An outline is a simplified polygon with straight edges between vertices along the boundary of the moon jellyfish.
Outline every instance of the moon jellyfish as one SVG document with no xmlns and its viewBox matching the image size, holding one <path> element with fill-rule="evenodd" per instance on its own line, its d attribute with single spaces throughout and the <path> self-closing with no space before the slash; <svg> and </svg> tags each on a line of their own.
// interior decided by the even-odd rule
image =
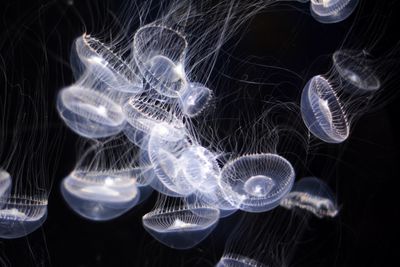
<svg viewBox="0 0 400 267">
<path fill-rule="evenodd" d="M 322 23 L 336 23 L 344 20 L 350 16 L 358 5 L 358 0 L 310 0 L 311 8 L 311 13 L 314 18 L 318 21 Z"/>
<path fill-rule="evenodd" d="M 31 233 L 37 229 L 43 224 L 47 217 L 47 201 L 38 199 L 21 197 L 14 197 L 0 197 L 0 238 L 9 239 L 17 238 L 25 236 Z"/>
<path fill-rule="evenodd" d="M 121 215 L 136 205 L 140 197 L 140 193 L 137 187 L 135 178 L 129 170 L 122 170 L 120 171 L 115 171 L 95 172 L 75 171 L 63 180 L 61 187 L 62 195 L 70 207 L 80 215 L 88 219 L 99 221 L 112 219 Z"/>
<path fill-rule="evenodd" d="M 380 87 L 380 82 L 374 71 L 370 68 L 366 62 L 365 56 L 358 53 L 354 51 L 338 50 L 333 55 L 333 60 L 334 66 L 336 70 L 340 76 L 348 85 L 343 88 L 349 92 L 372 92 L 378 90 Z"/>
<path fill-rule="evenodd" d="M 336 202 L 332 193 L 328 185 L 321 180 L 317 178 L 313 177 L 306 177 L 297 182 L 292 190 L 282 201 L 280 205 L 288 209 L 298 208 L 303 209 L 309 211 L 319 218 L 328 217 L 335 217 L 338 212 L 338 208 Z"/>
<path fill-rule="evenodd" d="M 0 169 L 0 198 L 4 198 L 9 197 L 11 192 L 11 188 L 12 182 L 10 174 L 4 170 Z"/>
<path fill-rule="evenodd" d="M 215 208 L 204 206 L 194 206 L 182 205 L 184 206 L 172 207 L 164 207 L 158 208 L 144 215 L 142 219 L 144 228 L 158 241 L 169 247 L 177 249 L 189 249 L 197 245 L 211 233 L 219 221 L 219 210 Z"/>
<path fill-rule="evenodd" d="M 182 108 L 184 114 L 190 117 L 193 117 L 197 115 L 205 109 L 212 95 L 212 91 L 210 89 L 199 83 L 190 83 L 184 90 L 180 97 L 180 101 Z"/>
<path fill-rule="evenodd" d="M 58 111 L 61 117 L 68 126 L 79 135 L 89 138 L 100 138 L 114 135 L 120 132 L 123 128 L 125 121 L 125 117 L 120 106 L 115 103 L 104 95 L 96 91 L 90 89 L 77 86 L 71 86 L 60 91 L 58 95 L 57 106 Z"/>
<path fill-rule="evenodd" d="M 239 255 L 233 254 L 226 254 L 228 255 L 223 255 L 220 260 L 216 265 L 216 267 L 265 267 L 265 265 L 258 262 L 257 261 L 247 257 Z"/>
<path fill-rule="evenodd" d="M 137 65 L 146 82 L 159 93 L 164 96 L 174 98 L 178 97 L 178 93 L 186 84 L 186 80 L 183 63 L 187 46 L 187 42 L 182 34 L 172 29 L 166 27 L 153 25 L 147 25 L 140 28 L 134 35 L 133 48 L 134 57 Z"/>
<path fill-rule="evenodd" d="M 306 85 L 303 90 L 301 98 L 301 110 L 303 121 L 311 133 L 318 138 L 328 143 L 340 143 L 347 139 L 349 135 L 349 125 L 345 114 L 337 97 L 335 92 L 332 87 L 326 79 L 319 75 L 313 77 Z"/>
<path fill-rule="evenodd" d="M 223 167 L 221 175 L 221 182 L 223 191 L 228 201 L 237 206 L 242 210 L 250 212 L 262 212 L 270 210 L 278 206 L 281 200 L 291 189 L 294 181 L 295 175 L 292 165 L 287 160 L 280 156 L 275 154 L 255 154 L 242 156 L 228 163 Z"/>
</svg>

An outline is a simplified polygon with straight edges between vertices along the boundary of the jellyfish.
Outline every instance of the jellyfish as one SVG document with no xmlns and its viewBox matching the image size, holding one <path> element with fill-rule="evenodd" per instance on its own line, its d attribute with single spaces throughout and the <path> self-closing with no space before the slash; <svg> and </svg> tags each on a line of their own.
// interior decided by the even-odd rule
<svg viewBox="0 0 400 267">
<path fill-rule="evenodd" d="M 9 196 L 10 197 L 0 197 L 0 238 L 11 239 L 23 237 L 31 233 L 37 229 L 43 224 L 47 217 L 47 200 L 41 198 Z"/>
<path fill-rule="evenodd" d="M 313 77 L 306 85 L 303 90 L 301 98 L 301 112 L 304 123 L 312 134 L 316 137 L 328 143 L 340 143 L 346 140 L 349 135 L 349 125 L 347 121 L 346 115 L 343 110 L 338 98 L 334 90 L 327 80 L 321 76 L 318 75 Z"/>
<path fill-rule="evenodd" d="M 339 75 L 341 79 L 346 82 L 344 89 L 350 93 L 359 92 L 357 93 L 374 92 L 380 88 L 380 82 L 378 78 L 375 74 L 373 70 L 369 67 L 367 62 L 365 56 L 355 51 L 339 50 L 334 53 L 332 57 L 335 69 Z"/>
<path fill-rule="evenodd" d="M 310 0 L 310 7 L 312 16 L 318 21 L 322 23 L 335 23 L 340 22 L 348 18 L 354 11 L 358 4 L 358 0 Z"/>
<path fill-rule="evenodd" d="M 288 209 L 299 208 L 310 212 L 319 218 L 330 217 L 335 217 L 338 213 L 338 208 L 334 197 L 328 185 L 321 180 L 315 177 L 305 177 L 299 181 L 294 185 L 293 189 L 282 201 L 280 205 Z"/>
<path fill-rule="evenodd" d="M 291 189 L 294 181 L 295 175 L 292 165 L 284 158 L 276 154 L 271 154 L 265 153 L 263 154 L 244 155 L 226 164 L 223 168 L 221 174 L 221 179 L 222 189 L 228 201 L 242 210 L 250 212 L 262 212 L 270 210 L 278 206 L 281 200 Z"/>
<path fill-rule="evenodd" d="M 182 92 L 180 97 L 180 101 L 182 108 L 183 113 L 189 117 L 193 117 L 197 115 L 203 111 L 206 107 L 208 103 L 212 96 L 212 92 L 210 89 L 199 83 L 190 83 Z"/>
<path fill-rule="evenodd" d="M 10 174 L 6 171 L 2 169 L 0 169 L 0 198 L 5 198 L 9 197 L 11 192 L 11 188 L 12 182 Z"/>
<path fill-rule="evenodd" d="M 162 26 L 151 24 L 142 27 L 138 29 L 134 36 L 133 47 L 133 54 L 137 65 L 146 82 L 161 95 L 172 98 L 177 98 L 180 92 L 187 84 L 183 65 L 187 46 L 187 42 L 184 36 L 175 30 Z"/>
<path fill-rule="evenodd" d="M 160 207 L 144 215 L 142 219 L 143 225 L 147 232 L 151 234 L 155 239 L 167 246 L 176 249 L 189 249 L 194 247 L 206 238 L 213 230 L 216 226 L 219 220 L 219 210 L 215 208 L 201 205 L 193 206 L 185 205 L 171 206 L 165 205 L 167 206 Z"/>
<path fill-rule="evenodd" d="M 58 95 L 57 108 L 60 116 L 69 127 L 71 129 L 78 134 L 84 137 L 91 138 L 99 138 L 106 137 L 118 134 L 123 129 L 125 122 L 125 117 L 120 106 L 118 105 L 106 96 L 96 91 L 78 86 L 71 86 L 60 91 Z"/>
<path fill-rule="evenodd" d="M 65 200 L 72 209 L 80 215 L 85 218 L 98 221 L 110 220 L 119 216 L 126 212 L 137 204 L 140 198 L 140 192 L 137 187 L 135 178 L 131 170 L 85 171 L 78 170 L 73 172 L 63 180 L 61 187 L 62 194 Z"/>
<path fill-rule="evenodd" d="M 267 266 L 255 260 L 244 256 L 233 254 L 226 254 L 228 255 L 223 255 L 220 260 L 216 265 L 216 267 L 265 267 Z"/>
</svg>

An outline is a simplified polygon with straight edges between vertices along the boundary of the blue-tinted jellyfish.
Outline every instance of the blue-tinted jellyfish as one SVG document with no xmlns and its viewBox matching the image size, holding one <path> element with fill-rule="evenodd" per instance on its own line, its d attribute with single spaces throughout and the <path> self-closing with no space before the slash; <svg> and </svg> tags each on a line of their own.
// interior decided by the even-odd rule
<svg viewBox="0 0 400 267">
<path fill-rule="evenodd" d="M 372 69 L 368 65 L 367 61 L 364 55 L 355 51 L 343 50 L 339 50 L 334 53 L 332 57 L 334 66 L 341 79 L 346 82 L 344 88 L 347 92 L 352 93 L 356 92 L 358 93 L 371 92 L 375 91 L 379 89 L 381 85 L 379 80 Z"/>
<path fill-rule="evenodd" d="M 317 178 L 313 177 L 306 177 L 297 182 L 290 193 L 282 200 L 281 205 L 282 206 L 288 209 L 298 208 L 303 209 L 309 211 L 319 218 L 328 217 L 335 217 L 338 212 L 338 208 L 334 197 L 328 185 L 321 180 Z"/>
<path fill-rule="evenodd" d="M 215 208 L 204 206 L 189 206 L 185 205 L 181 207 L 166 207 L 158 208 L 144 215 L 142 219 L 144 227 L 155 239 L 169 247 L 177 249 L 189 249 L 197 245 L 209 235 L 218 223 L 219 219 L 219 210 Z"/>
<path fill-rule="evenodd" d="M 137 187 L 136 179 L 130 170 L 113 170 L 101 172 L 93 171 L 75 171 L 63 180 L 61 187 L 62 194 L 65 200 L 72 209 L 80 215 L 88 219 L 98 221 L 109 220 L 117 217 L 126 212 L 137 204 L 140 198 L 140 193 Z"/>
<path fill-rule="evenodd" d="M 76 39 L 72 51 L 71 58 L 71 62 L 76 78 L 80 78 L 83 74 L 85 79 L 93 80 L 87 82 L 92 83 L 97 89 L 104 88 L 119 91 L 137 94 L 143 91 L 141 76 L 139 74 L 133 61 L 128 63 L 99 40 L 87 34 L 83 34 L 82 36 Z"/>
<path fill-rule="evenodd" d="M 244 256 L 233 254 L 226 254 L 228 255 L 223 255 L 220 260 L 216 265 L 216 267 L 265 267 L 267 266 L 255 260 Z"/>
<path fill-rule="evenodd" d="M 262 212 L 270 210 L 278 206 L 281 200 L 291 189 L 294 181 L 295 175 L 292 165 L 287 160 L 280 156 L 275 154 L 255 154 L 242 156 L 226 164 L 223 168 L 221 174 L 221 179 L 222 189 L 228 201 L 242 210 L 250 212 Z"/>
<path fill-rule="evenodd" d="M 125 122 L 125 117 L 120 106 L 104 95 L 96 91 L 90 89 L 77 86 L 71 86 L 60 91 L 58 95 L 57 104 L 57 108 L 60 115 L 69 128 L 81 136 L 89 138 L 99 138 L 111 136 L 119 133 L 123 129 Z"/>
<path fill-rule="evenodd" d="M 146 82 L 153 88 L 162 95 L 174 98 L 178 98 L 178 92 L 184 88 L 187 84 L 183 65 L 187 46 L 187 42 L 182 34 L 172 29 L 163 26 L 147 25 L 140 28 L 135 34 L 133 44 L 133 53 L 138 67 Z"/>
<path fill-rule="evenodd" d="M 23 237 L 31 233 L 37 229 L 43 224 L 47 217 L 47 200 L 36 199 L 32 198 L 10 196 L 12 197 L 0 197 L 0 238 L 9 239 Z"/>
<path fill-rule="evenodd" d="M 0 198 L 5 198 L 9 197 L 11 192 L 11 188 L 12 182 L 10 174 L 4 170 L 0 169 Z"/>
<path fill-rule="evenodd" d="M 345 114 L 334 90 L 327 80 L 321 76 L 318 75 L 313 77 L 306 85 L 303 90 L 301 98 L 301 110 L 303 121 L 312 134 L 318 138 L 328 143 L 340 143 L 347 139 L 349 135 L 349 125 Z"/>
<path fill-rule="evenodd" d="M 182 111 L 186 116 L 193 117 L 200 113 L 206 108 L 208 103 L 212 96 L 212 92 L 210 89 L 199 83 L 189 83 L 182 92 L 180 96 L 180 103 L 182 107 Z"/>
<path fill-rule="evenodd" d="M 318 21 L 322 23 L 336 23 L 344 20 L 350 16 L 358 5 L 358 0 L 310 0 L 311 8 L 310 6 L 312 16 Z"/>
</svg>

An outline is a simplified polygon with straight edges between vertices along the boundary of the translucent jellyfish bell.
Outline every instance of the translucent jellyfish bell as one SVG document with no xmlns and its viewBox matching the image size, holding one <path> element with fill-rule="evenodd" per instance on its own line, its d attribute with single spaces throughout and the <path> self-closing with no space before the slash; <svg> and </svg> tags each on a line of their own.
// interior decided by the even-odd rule
<svg viewBox="0 0 400 267">
<path fill-rule="evenodd" d="M 178 97 L 178 93 L 186 84 L 186 80 L 183 63 L 187 46 L 187 42 L 183 35 L 175 30 L 163 26 L 147 25 L 140 28 L 135 34 L 133 44 L 133 51 L 135 60 L 138 67 L 144 78 L 149 85 L 162 95 L 174 98 Z"/>
<path fill-rule="evenodd" d="M 301 98 L 301 110 L 304 123 L 313 135 L 322 140 L 328 143 L 340 143 L 347 139 L 349 135 L 349 126 L 344 112 L 334 90 L 327 80 L 321 76 L 318 75 L 313 77 L 306 85 L 303 90 Z"/>
<path fill-rule="evenodd" d="M 37 199 L 21 197 L 9 197 L 3 198 L 0 198 L 0 238 L 9 239 L 17 238 L 25 236 L 31 233 L 37 229 L 43 224 L 47 217 L 47 201 Z"/>
<path fill-rule="evenodd" d="M 309 211 L 319 218 L 328 217 L 335 217 L 338 212 L 338 208 L 333 194 L 327 184 L 321 180 L 317 178 L 313 177 L 306 177 L 297 182 L 290 193 L 282 200 L 281 205 L 282 206 L 288 209 L 298 208 L 303 209 Z"/>
<path fill-rule="evenodd" d="M 340 76 L 348 85 L 343 88 L 350 93 L 359 92 L 361 93 L 366 92 L 372 92 L 378 90 L 380 87 L 380 82 L 374 72 L 366 63 L 365 56 L 358 53 L 354 51 L 338 50 L 332 55 L 334 66 L 336 70 Z"/>
<path fill-rule="evenodd" d="M 310 6 L 312 16 L 318 21 L 322 23 L 336 23 L 344 20 L 350 16 L 358 5 L 358 0 L 310 0 L 311 4 L 311 8 Z"/>
<path fill-rule="evenodd" d="M 89 138 L 98 138 L 111 136 L 120 132 L 123 128 L 125 121 L 125 117 L 120 106 L 118 105 L 106 96 L 96 91 L 78 86 L 71 86 L 60 91 L 58 95 L 57 104 L 58 111 L 61 117 L 68 126 L 79 135 Z"/>
<path fill-rule="evenodd" d="M 226 164 L 222 169 L 221 178 L 222 189 L 228 201 L 242 210 L 250 212 L 262 212 L 270 210 L 278 206 L 281 200 L 291 189 L 294 181 L 295 175 L 292 165 L 287 160 L 280 156 L 275 154 L 255 154 L 242 156 Z"/>
<path fill-rule="evenodd" d="M 199 83 L 190 83 L 184 90 L 180 97 L 180 101 L 182 108 L 184 114 L 190 117 L 194 117 L 203 111 L 207 105 L 212 96 L 212 92 L 210 89 Z"/>
<path fill-rule="evenodd" d="M 185 206 L 174 208 L 168 207 L 156 209 L 144 215 L 142 220 L 145 229 L 156 239 L 160 242 L 169 247 L 177 249 L 189 249 L 197 245 L 209 235 L 218 223 L 219 219 L 219 210 L 215 208 L 200 206 Z"/>
<path fill-rule="evenodd" d="M 115 171 L 99 172 L 93 171 L 89 172 L 81 171 L 74 171 L 62 181 L 61 189 L 63 197 L 71 208 L 80 215 L 88 219 L 97 221 L 108 220 L 118 217 L 136 205 L 140 198 L 140 193 L 137 187 L 135 178 L 130 171 Z"/>
<path fill-rule="evenodd" d="M 243 256 L 235 254 L 226 254 L 228 255 L 223 255 L 220 260 L 216 265 L 216 267 L 266 267 L 265 265 L 253 259 Z"/>
<path fill-rule="evenodd" d="M 12 182 L 10 174 L 4 170 L 0 169 L 0 198 L 5 198 L 9 197 L 11 192 L 11 188 Z"/>
</svg>

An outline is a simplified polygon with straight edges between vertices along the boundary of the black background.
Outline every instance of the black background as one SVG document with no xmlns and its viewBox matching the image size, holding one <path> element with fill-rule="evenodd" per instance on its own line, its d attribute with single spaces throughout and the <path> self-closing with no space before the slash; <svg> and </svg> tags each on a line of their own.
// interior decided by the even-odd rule
<svg viewBox="0 0 400 267">
<path fill-rule="evenodd" d="M 310 168 L 316 176 L 328 175 L 329 184 L 335 189 L 341 208 L 338 218 L 331 220 L 311 219 L 303 237 L 305 241 L 297 247 L 289 244 L 287 249 L 295 251 L 287 265 L 292 266 L 394 266 L 400 250 L 398 228 L 400 215 L 398 185 L 398 166 L 400 162 L 400 147 L 398 122 L 399 98 L 396 89 L 398 69 L 385 69 L 393 74 L 385 89 L 389 97 L 383 97 L 384 107 L 373 111 L 360 119 L 353 129 L 350 139 L 338 151 L 330 146 L 322 147 L 322 160 L 316 160 Z M 224 243 L 243 213 L 237 214 L 220 222 L 214 233 L 197 247 L 187 251 L 172 250 L 155 241 L 143 230 L 140 217 L 152 208 L 156 198 L 155 194 L 146 202 L 118 219 L 108 222 L 92 222 L 81 218 L 69 209 L 60 195 L 59 186 L 61 179 L 73 169 L 76 158 L 75 145 L 79 137 L 65 128 L 59 166 L 54 166 L 56 173 L 49 201 L 49 216 L 43 227 L 26 238 L 0 241 L 1 259 L 8 266 L 211 266 L 217 262 L 224 250 Z M 70 47 L 74 39 L 86 30 L 90 31 L 103 30 L 102 22 L 117 12 L 121 2 L 76 1 L 71 6 L 69 1 L 42 1 L 1 1 L 1 56 L 6 63 L 8 76 L 13 75 L 13 82 L 35 84 L 36 79 L 46 79 L 48 88 L 48 99 L 53 113 L 56 94 L 59 89 L 74 82 L 68 63 Z M 261 58 L 273 55 L 274 63 L 288 68 L 300 74 L 305 79 L 296 82 L 300 89 L 311 75 L 328 72 L 328 63 L 319 63 L 320 55 L 329 55 L 340 45 L 349 28 L 353 26 L 355 15 L 351 16 L 347 21 L 333 25 L 322 25 L 308 15 L 304 4 L 277 5 L 253 19 L 236 49 L 237 56 L 254 55 Z M 395 49 L 400 34 L 395 24 L 400 22 L 396 11 L 400 11 L 394 0 L 377 3 L 378 1 L 362 1 L 362 9 L 359 14 L 363 23 L 372 23 L 375 16 L 385 17 L 388 27 L 376 28 L 384 37 L 378 43 L 376 54 Z M 371 45 L 374 41 L 367 31 L 363 33 L 359 22 L 358 28 L 362 34 L 349 45 L 358 48 Z M 43 59 L 43 50 L 47 51 L 48 68 L 46 77 L 37 77 L 38 71 L 33 63 Z M 63 123 L 55 116 L 48 129 L 64 129 Z M 342 154 L 339 160 L 325 156 L 332 151 Z M 256 223 L 263 224 L 263 219 Z"/>
</svg>

